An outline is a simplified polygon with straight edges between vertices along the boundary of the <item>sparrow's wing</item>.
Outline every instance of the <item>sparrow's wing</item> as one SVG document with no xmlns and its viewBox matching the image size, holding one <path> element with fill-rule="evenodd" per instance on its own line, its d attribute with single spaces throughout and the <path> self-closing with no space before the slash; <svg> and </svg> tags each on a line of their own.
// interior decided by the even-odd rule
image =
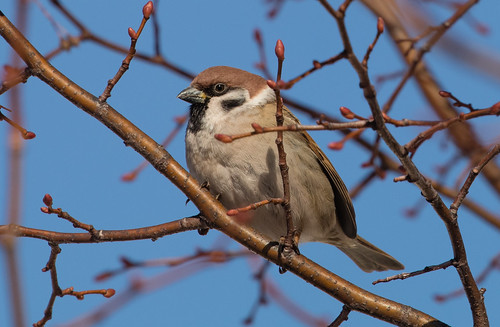
<svg viewBox="0 0 500 327">
<path fill-rule="evenodd" d="M 333 192 L 337 218 L 346 236 L 351 238 L 355 238 L 357 234 L 357 228 L 355 218 L 355 212 L 347 188 L 329 160 L 313 139 L 310 136 L 307 132 L 299 132 L 310 146 L 316 157 L 318 162 L 331 185 Z M 300 124 L 299 120 L 284 106 L 285 118 L 290 118 L 295 123 Z"/>
</svg>

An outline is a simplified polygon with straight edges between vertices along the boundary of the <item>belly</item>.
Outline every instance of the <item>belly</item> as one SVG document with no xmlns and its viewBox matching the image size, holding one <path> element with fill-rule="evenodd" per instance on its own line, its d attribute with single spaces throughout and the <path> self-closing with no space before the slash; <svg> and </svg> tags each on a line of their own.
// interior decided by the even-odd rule
<svg viewBox="0 0 500 327">
<path fill-rule="evenodd" d="M 227 144 L 214 140 L 209 146 L 200 142 L 186 142 L 187 163 L 190 171 L 200 183 L 208 182 L 211 193 L 219 196 L 219 200 L 228 210 L 245 207 L 251 204 L 270 198 L 279 198 L 283 196 L 283 188 L 281 175 L 278 164 L 278 156 L 273 134 L 258 135 L 265 139 L 249 143 L 248 138 Z M 287 158 L 289 168 L 292 215 L 295 227 L 301 236 L 300 241 L 319 241 L 330 236 L 336 222 L 333 201 L 333 193 L 327 180 L 317 174 L 318 168 L 313 166 L 309 167 L 303 163 L 304 158 L 288 153 Z M 284 210 L 280 204 L 268 204 L 255 210 L 248 211 L 233 217 L 242 223 L 247 224 L 260 233 L 273 240 L 278 240 L 282 236 L 286 235 L 286 223 Z M 307 160 L 310 164 L 314 164 L 314 160 Z"/>
</svg>

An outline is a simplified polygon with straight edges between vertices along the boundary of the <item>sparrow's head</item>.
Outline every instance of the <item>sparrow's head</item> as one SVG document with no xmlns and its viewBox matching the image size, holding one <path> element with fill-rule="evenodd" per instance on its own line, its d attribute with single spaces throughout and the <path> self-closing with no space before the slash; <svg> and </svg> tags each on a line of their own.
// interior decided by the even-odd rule
<svg viewBox="0 0 500 327">
<path fill-rule="evenodd" d="M 222 119 L 236 118 L 247 112 L 258 110 L 268 103 L 276 101 L 274 91 L 267 84 L 266 80 L 261 77 L 239 69 L 225 66 L 215 66 L 202 71 L 192 82 L 190 86 L 179 93 L 177 97 L 192 104 L 190 112 L 190 118 L 188 130 L 194 133 L 198 132 L 202 128 L 204 124 L 216 123 Z"/>
</svg>

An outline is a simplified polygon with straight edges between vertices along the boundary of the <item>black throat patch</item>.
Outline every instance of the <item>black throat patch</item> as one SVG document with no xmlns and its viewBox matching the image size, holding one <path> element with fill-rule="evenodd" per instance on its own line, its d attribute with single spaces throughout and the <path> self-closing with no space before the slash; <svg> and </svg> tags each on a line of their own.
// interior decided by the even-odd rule
<svg viewBox="0 0 500 327">
<path fill-rule="evenodd" d="M 202 121 L 205 115 L 208 103 L 195 103 L 190 106 L 190 116 L 187 129 L 194 134 L 201 130 L 202 125 Z"/>
</svg>

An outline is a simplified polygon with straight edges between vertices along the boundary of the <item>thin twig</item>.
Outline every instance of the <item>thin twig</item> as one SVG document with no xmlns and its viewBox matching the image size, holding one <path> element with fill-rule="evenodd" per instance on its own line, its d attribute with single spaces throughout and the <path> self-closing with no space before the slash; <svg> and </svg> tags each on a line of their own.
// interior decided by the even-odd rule
<svg viewBox="0 0 500 327">
<path fill-rule="evenodd" d="M 316 71 L 324 67 L 324 66 L 331 65 L 340 60 L 345 58 L 345 52 L 342 52 L 328 59 L 321 62 L 314 60 L 313 63 L 313 67 L 296 77 L 285 83 L 283 89 L 289 89 L 295 84 L 315 71 Z"/>
<path fill-rule="evenodd" d="M 465 199 L 466 195 L 467 195 L 472 184 L 481 171 L 494 157 L 500 153 L 500 144 L 496 144 L 480 162 L 470 172 L 468 177 L 450 207 L 450 210 L 453 216 L 456 218 L 458 209 L 461 205 Z"/>
<path fill-rule="evenodd" d="M 122 62 L 121 66 L 116 74 L 112 79 L 108 80 L 107 86 L 99 98 L 99 101 L 104 102 L 111 96 L 111 91 L 121 78 L 128 69 L 133 58 L 136 52 L 135 48 L 137 41 L 141 34 L 146 23 L 149 19 L 152 14 L 153 10 L 153 2 L 149 0 L 143 8 L 143 18 L 141 22 L 140 26 L 137 32 L 136 32 L 131 28 L 128 29 L 129 35 L 131 39 L 131 43 L 126 58 Z"/>
<path fill-rule="evenodd" d="M 235 216 L 241 213 L 247 212 L 253 210 L 255 210 L 265 205 L 271 204 L 278 205 L 283 205 L 284 199 L 282 198 L 272 198 L 264 200 L 254 203 L 253 203 L 245 207 L 231 209 L 227 211 L 227 215 L 230 216 Z"/>
<path fill-rule="evenodd" d="M 369 46 L 363 59 L 361 63 L 365 68 L 367 68 L 369 57 L 375 46 L 380 36 L 383 33 L 384 29 L 384 22 L 382 18 L 383 17 L 378 17 L 377 22 L 377 32 L 374 40 Z"/>
<path fill-rule="evenodd" d="M 155 240 L 164 236 L 187 231 L 207 228 L 206 222 L 197 217 L 188 217 L 157 225 L 132 229 L 116 230 L 98 230 L 98 236 L 97 240 L 91 233 L 66 233 L 43 230 L 31 228 L 13 224 L 9 225 L 0 225 L 0 235 L 10 235 L 18 237 L 26 237 L 40 239 L 61 244 L 64 243 L 87 243 L 108 242 L 127 241 L 145 239 Z"/>
<path fill-rule="evenodd" d="M 384 283 L 389 282 L 395 280 L 403 280 L 412 277 L 420 275 L 426 273 L 434 271 L 448 268 L 448 267 L 456 265 L 458 263 L 453 259 L 447 261 L 440 264 L 427 266 L 424 269 L 408 273 L 402 273 L 382 279 L 379 279 L 372 282 L 373 286 L 379 283 Z"/>
<path fill-rule="evenodd" d="M 225 143 L 230 143 L 236 140 L 247 137 L 254 136 L 252 135 L 274 132 L 292 131 L 295 132 L 310 130 L 318 131 L 319 130 L 337 130 L 352 129 L 354 128 L 359 129 L 363 129 L 370 126 L 370 120 L 362 120 L 364 121 L 348 122 L 341 123 L 325 122 L 318 122 L 322 125 L 301 125 L 297 124 L 291 125 L 279 126 L 263 127 L 256 123 L 251 124 L 254 131 L 231 135 L 225 134 L 216 134 L 215 137 L 218 140 Z"/>
<path fill-rule="evenodd" d="M 347 305 L 343 305 L 342 310 L 337 317 L 332 323 L 327 326 L 330 327 L 337 327 L 341 325 L 342 323 L 343 322 L 348 320 L 348 316 L 352 309 L 348 306 Z"/>
<path fill-rule="evenodd" d="M 257 314 L 259 308 L 268 303 L 266 288 L 266 279 L 265 275 L 267 270 L 269 267 L 269 261 L 263 261 L 262 265 L 258 271 L 254 275 L 254 279 L 258 282 L 259 286 L 259 292 L 257 298 L 251 308 L 247 316 L 244 320 L 244 325 L 248 325 L 252 324 Z"/>
<path fill-rule="evenodd" d="M 43 318 L 33 325 L 36 327 L 44 326 L 46 322 L 52 318 L 52 312 L 55 301 L 56 296 L 61 296 L 62 291 L 58 283 L 58 279 L 56 267 L 55 263 L 58 255 L 61 251 L 60 247 L 55 243 L 48 243 L 51 248 L 51 253 L 48 261 L 46 265 L 42 270 L 44 272 L 50 271 L 51 280 L 52 286 L 52 292 L 47 306 L 44 312 Z"/>
<path fill-rule="evenodd" d="M 278 151 L 278 164 L 280 169 L 283 186 L 283 201 L 281 204 L 284 209 L 285 213 L 287 229 L 287 234 L 284 241 L 284 254 L 288 256 L 293 253 L 292 249 L 298 253 L 298 248 L 295 240 L 296 232 L 292 217 L 290 198 L 290 189 L 289 170 L 286 159 L 286 153 L 284 147 L 283 137 L 284 133 L 278 130 L 277 132 L 276 143 Z M 275 92 L 276 102 L 276 122 L 278 127 L 282 127 L 284 122 L 283 107 L 283 101 L 280 94 L 281 79 L 284 56 L 284 46 L 281 40 L 277 40 L 275 51 L 278 61 L 278 69 L 275 83 L 268 83 L 272 85 Z M 280 272 L 285 272 L 286 268 L 280 266 Z"/>
<path fill-rule="evenodd" d="M 42 270 L 44 272 L 50 271 L 51 280 L 52 288 L 52 292 L 47 306 L 44 312 L 44 315 L 41 320 L 33 324 L 33 326 L 38 327 L 44 326 L 52 317 L 52 312 L 55 301 L 57 296 L 62 297 L 67 295 L 74 296 L 79 300 L 83 300 L 85 295 L 92 294 L 98 294 L 102 295 L 107 298 L 112 297 L 115 293 L 115 289 L 102 289 L 96 290 L 74 291 L 73 287 L 65 288 L 67 289 L 62 290 L 58 282 L 58 277 L 56 267 L 56 260 L 61 251 L 61 249 L 57 243 L 48 243 L 51 248 L 51 253 L 48 261 L 46 265 Z"/>
<path fill-rule="evenodd" d="M 82 229 L 87 231 L 91 234 L 93 239 L 99 240 L 100 236 L 100 232 L 95 229 L 93 225 L 86 224 L 79 221 L 73 217 L 68 213 L 59 208 L 54 209 L 52 206 L 53 202 L 52 196 L 49 194 L 45 194 L 43 201 L 48 207 L 41 207 L 41 212 L 48 214 L 55 214 L 59 217 L 72 223 L 73 227 Z"/>
<path fill-rule="evenodd" d="M 6 116 L 0 111 L 0 121 L 4 121 L 20 132 L 22 137 L 27 140 L 32 139 L 36 137 L 36 133 L 27 130 L 13 120 L 10 119 Z M 1 105 L 0 104 L 0 109 L 5 109 L 10 111 L 11 110 L 7 108 Z"/>
<path fill-rule="evenodd" d="M 488 108 L 482 109 L 476 109 L 468 113 L 462 113 L 457 116 L 441 122 L 434 124 L 430 128 L 425 131 L 420 133 L 413 139 L 404 146 L 406 150 L 412 154 L 412 157 L 416 153 L 417 149 L 422 145 L 422 143 L 429 139 L 438 131 L 446 129 L 450 126 L 458 122 L 462 122 L 468 120 L 479 117 L 484 116 L 492 115 L 496 116 L 500 115 L 500 102 Z"/>
</svg>

